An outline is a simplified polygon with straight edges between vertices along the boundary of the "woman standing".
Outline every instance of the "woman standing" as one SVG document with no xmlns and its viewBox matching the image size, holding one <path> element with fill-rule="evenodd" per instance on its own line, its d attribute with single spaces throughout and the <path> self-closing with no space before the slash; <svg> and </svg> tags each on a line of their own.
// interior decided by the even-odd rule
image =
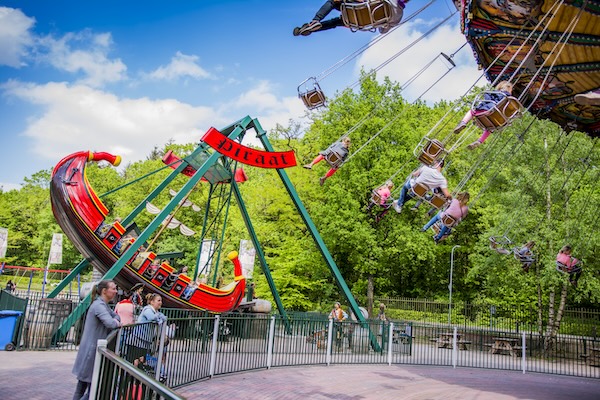
<svg viewBox="0 0 600 400">
<path fill-rule="evenodd" d="M 111 330 L 115 329 L 121 326 L 120 319 L 118 315 L 108 307 L 108 303 L 114 299 L 117 293 L 116 284 L 111 280 L 103 280 L 97 284 L 95 292 L 96 297 L 89 308 L 86 319 L 82 339 L 72 372 L 76 375 L 78 382 L 73 400 L 87 400 L 89 396 L 89 388 L 91 384 L 98 339 L 106 339 Z"/>
</svg>

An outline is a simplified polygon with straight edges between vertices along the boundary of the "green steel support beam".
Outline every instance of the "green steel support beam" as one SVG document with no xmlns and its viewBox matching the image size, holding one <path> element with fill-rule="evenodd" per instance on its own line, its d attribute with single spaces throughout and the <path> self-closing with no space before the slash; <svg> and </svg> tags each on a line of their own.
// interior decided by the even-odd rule
<svg viewBox="0 0 600 400">
<path fill-rule="evenodd" d="M 290 331 L 289 320 L 275 284 L 272 277 L 271 272 L 265 257 L 263 249 L 259 241 L 255 231 L 237 183 L 233 179 L 232 184 L 235 197 L 243 219 L 261 264 L 261 268 L 266 278 L 280 314 L 282 317 L 286 326 L 286 330 Z"/>
<path fill-rule="evenodd" d="M 319 250 L 323 256 L 337 283 L 355 316 L 360 321 L 362 326 L 368 328 L 368 323 L 362 314 L 356 301 L 347 285 L 336 264 L 326 246 L 315 225 L 298 195 L 285 170 L 277 168 L 277 172 L 293 202 L 301 216 Z M 272 152 L 274 150 L 268 139 L 264 130 L 257 119 L 253 119 L 253 123 L 258 137 L 266 150 Z M 376 351 L 381 351 L 381 348 L 377 340 L 377 336 L 375 336 L 369 327 L 369 333 L 372 347 Z"/>
<path fill-rule="evenodd" d="M 210 182 L 210 187 L 207 202 L 205 208 L 202 230 L 199 243 L 199 250 L 197 254 L 196 263 L 194 271 L 194 282 L 198 277 L 199 270 L 200 264 L 199 266 L 200 261 L 202 245 L 206 234 L 207 225 L 212 197 L 214 189 L 214 185 Z"/>
</svg>

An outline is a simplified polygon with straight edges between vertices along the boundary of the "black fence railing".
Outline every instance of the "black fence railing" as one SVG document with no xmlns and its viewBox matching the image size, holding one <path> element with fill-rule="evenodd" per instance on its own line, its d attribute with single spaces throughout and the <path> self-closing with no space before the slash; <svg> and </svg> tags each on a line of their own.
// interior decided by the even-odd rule
<svg viewBox="0 0 600 400">
<path fill-rule="evenodd" d="M 538 311 L 534 306 L 516 307 L 505 307 L 494 305 L 473 304 L 462 302 L 456 302 L 451 305 L 447 302 L 424 299 L 396 298 L 375 298 L 376 304 L 383 303 L 387 306 L 387 315 L 393 318 L 431 324 L 451 324 L 464 327 L 506 330 L 517 332 L 538 330 Z M 563 313 L 560 329 L 561 334 L 581 335 L 595 337 L 599 336 L 600 318 L 600 310 L 573 308 L 566 307 Z M 542 314 L 543 325 L 547 324 L 547 311 Z"/>
<path fill-rule="evenodd" d="M 147 400 L 184 400 L 184 398 L 129 363 L 125 361 L 112 351 L 106 345 L 106 340 L 99 344 L 94 369 L 94 376 L 90 391 L 90 398 L 95 399 Z"/>
<path fill-rule="evenodd" d="M 168 320 L 177 328 L 173 330 L 151 324 L 134 325 L 122 328 L 116 345 L 117 351 L 131 366 L 141 370 L 154 379 L 160 380 L 170 387 L 176 387 L 218 375 L 250 370 L 304 365 L 369 364 L 408 364 L 483 368 L 537 372 L 595 378 L 600 378 L 600 342 L 590 337 L 561 334 L 550 340 L 533 332 L 517 332 L 494 329 L 462 327 L 453 325 L 425 324 L 396 321 L 388 323 L 372 319 L 365 324 L 355 321 L 334 322 L 326 319 L 291 319 L 287 322 L 278 316 L 250 315 L 232 316 L 198 317 Z M 132 354 L 131 345 L 142 348 L 140 352 Z"/>
</svg>

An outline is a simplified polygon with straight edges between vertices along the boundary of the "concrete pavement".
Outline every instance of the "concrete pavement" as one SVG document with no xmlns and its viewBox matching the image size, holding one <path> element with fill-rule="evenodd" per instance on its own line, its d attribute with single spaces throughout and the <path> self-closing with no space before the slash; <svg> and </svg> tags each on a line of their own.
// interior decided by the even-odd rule
<svg viewBox="0 0 600 400">
<path fill-rule="evenodd" d="M 179 388 L 177 392 L 191 400 L 225 399 L 230 400 L 250 398 L 254 400 L 269 399 L 329 399 L 397 399 L 420 400 L 440 399 L 449 400 L 507 400 L 518 399 L 551 400 L 595 400 L 600 398 L 600 380 L 595 379 L 497 370 L 426 366 L 388 365 L 336 365 L 278 368 L 220 376 Z M 10 352 L 0 351 L 0 399 L 5 400 L 42 400 L 71 399 L 77 381 L 70 371 L 77 353 L 52 351 L 40 352 L 27 351 L 19 352 Z"/>
</svg>

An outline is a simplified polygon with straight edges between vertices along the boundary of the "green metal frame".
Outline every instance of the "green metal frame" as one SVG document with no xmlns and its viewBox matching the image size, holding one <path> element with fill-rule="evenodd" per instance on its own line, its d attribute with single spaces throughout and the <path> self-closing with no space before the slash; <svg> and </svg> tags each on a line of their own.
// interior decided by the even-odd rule
<svg viewBox="0 0 600 400">
<path fill-rule="evenodd" d="M 282 182 L 329 268 L 355 316 L 363 326 L 368 327 L 367 321 L 361 313 L 358 305 L 319 233 L 284 169 L 276 169 Z M 206 172 L 223 156 L 217 152 L 213 152 L 196 172 L 144 230 L 139 235 L 134 244 L 128 247 L 115 264 L 106 273 L 102 279 L 112 279 L 120 272 L 126 261 L 130 259 L 139 245 L 145 242 L 161 223 L 179 203 L 195 186 Z M 236 199 L 241 214 L 257 253 L 264 274 L 280 314 L 287 323 L 288 318 L 270 271 L 265 255 L 255 231 L 237 183 L 232 177 L 231 184 L 232 192 Z M 254 129 L 259 139 L 267 151 L 274 151 L 259 121 L 248 116 L 220 131 L 234 141 L 249 129 Z M 145 206 L 146 202 L 151 200 L 166 187 L 187 165 L 185 160 L 122 222 L 126 226 L 138 215 Z M 90 303 L 89 295 L 72 313 L 63 323 L 59 329 L 58 334 L 63 334 L 83 315 Z M 381 351 L 376 335 L 369 329 L 371 343 L 375 351 Z M 202 144 L 188 157 L 193 157 L 206 150 L 206 146 Z M 67 285 L 63 282 L 50 294 L 54 296 Z M 76 270 L 81 270 L 86 265 L 86 261 L 82 261 L 69 276 Z M 203 233 L 207 229 L 203 225 Z"/>
<path fill-rule="evenodd" d="M 301 216 L 311 235 L 334 277 L 338 286 L 342 292 L 355 316 L 364 327 L 368 327 L 367 322 L 359 308 L 358 304 L 353 296 L 335 262 L 317 229 L 284 169 L 277 169 L 277 172 L 296 208 Z M 274 151 L 274 150 L 267 137 L 266 133 L 257 119 L 253 119 L 253 125 L 259 139 L 267 151 Z M 369 328 L 369 333 L 372 346 L 375 351 L 381 351 L 381 347 L 378 343 L 376 335 Z"/>
</svg>

